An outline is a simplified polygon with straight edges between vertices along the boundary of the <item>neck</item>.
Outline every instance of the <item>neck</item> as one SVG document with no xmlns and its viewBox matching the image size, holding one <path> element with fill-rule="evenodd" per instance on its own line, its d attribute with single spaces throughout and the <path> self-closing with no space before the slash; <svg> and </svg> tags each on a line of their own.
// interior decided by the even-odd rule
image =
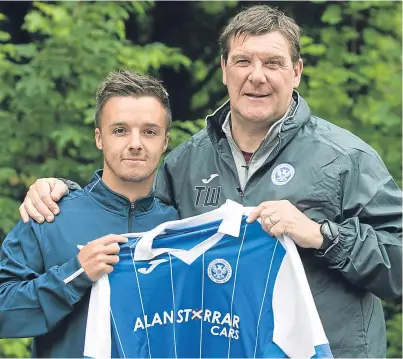
<svg viewBox="0 0 403 359">
<path fill-rule="evenodd" d="M 242 122 L 232 117 L 231 120 L 231 128 L 232 136 L 234 140 L 238 147 L 241 151 L 253 153 L 257 150 L 272 125 L 268 126 L 254 126 L 250 124 L 250 123 L 246 125 Z"/>
<path fill-rule="evenodd" d="M 140 198 L 145 197 L 151 192 L 153 184 L 154 174 L 144 181 L 138 182 L 130 182 L 124 181 L 118 178 L 108 170 L 105 167 L 103 172 L 102 177 L 103 182 L 112 190 L 129 199 L 132 204 Z"/>
</svg>

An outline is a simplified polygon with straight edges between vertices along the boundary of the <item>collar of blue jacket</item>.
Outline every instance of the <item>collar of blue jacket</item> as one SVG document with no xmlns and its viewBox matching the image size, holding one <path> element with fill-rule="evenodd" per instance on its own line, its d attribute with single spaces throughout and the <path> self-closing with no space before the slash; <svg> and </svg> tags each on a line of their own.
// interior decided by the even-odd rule
<svg viewBox="0 0 403 359">
<path fill-rule="evenodd" d="M 84 189 L 94 201 L 103 207 L 114 212 L 120 213 L 126 216 L 131 209 L 132 214 L 139 212 L 145 212 L 151 210 L 154 204 L 154 198 L 155 200 L 154 192 L 151 190 L 147 196 L 140 198 L 133 203 L 126 197 L 110 189 L 102 180 L 103 169 L 100 169 L 95 171 L 89 184 Z"/>
</svg>

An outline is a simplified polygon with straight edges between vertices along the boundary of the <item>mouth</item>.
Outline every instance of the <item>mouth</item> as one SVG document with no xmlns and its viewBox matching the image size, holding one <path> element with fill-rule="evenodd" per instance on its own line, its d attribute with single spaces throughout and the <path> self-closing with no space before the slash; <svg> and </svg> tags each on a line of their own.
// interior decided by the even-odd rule
<svg viewBox="0 0 403 359">
<path fill-rule="evenodd" d="M 246 93 L 245 96 L 248 96 L 246 97 L 257 99 L 269 97 L 269 94 L 262 94 L 250 93 Z"/>
<path fill-rule="evenodd" d="M 143 158 L 142 158 L 123 158 L 122 161 L 133 162 L 143 162 L 147 160 Z"/>
</svg>

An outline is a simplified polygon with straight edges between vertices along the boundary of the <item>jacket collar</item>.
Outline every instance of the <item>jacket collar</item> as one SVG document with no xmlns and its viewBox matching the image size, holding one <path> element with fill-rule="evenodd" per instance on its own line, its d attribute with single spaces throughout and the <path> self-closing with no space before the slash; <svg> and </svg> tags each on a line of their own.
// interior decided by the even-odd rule
<svg viewBox="0 0 403 359">
<path fill-rule="evenodd" d="M 309 119 L 311 114 L 308 106 L 304 99 L 300 96 L 298 92 L 294 90 L 292 96 L 295 102 L 295 107 L 291 110 L 289 115 L 283 122 L 281 126 L 280 135 L 284 146 L 298 131 Z M 225 138 L 225 134 L 222 127 L 230 110 L 230 101 L 228 100 L 212 114 L 206 117 L 206 123 L 207 131 L 212 141 L 215 145 L 223 138 Z"/>
<path fill-rule="evenodd" d="M 151 210 L 154 204 L 155 198 L 153 190 L 146 196 L 138 199 L 132 204 L 128 198 L 110 189 L 102 180 L 102 171 L 104 170 L 100 169 L 95 171 L 89 184 L 83 189 L 95 202 L 101 206 L 111 211 L 124 215 L 128 215 L 130 211 L 134 214 Z"/>
</svg>

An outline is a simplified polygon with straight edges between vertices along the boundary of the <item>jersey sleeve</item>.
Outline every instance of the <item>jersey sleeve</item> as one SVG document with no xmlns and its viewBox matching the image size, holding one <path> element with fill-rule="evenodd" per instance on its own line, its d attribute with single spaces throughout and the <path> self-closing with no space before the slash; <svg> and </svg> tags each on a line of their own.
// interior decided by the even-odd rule
<svg viewBox="0 0 403 359">
<path fill-rule="evenodd" d="M 317 357 L 333 357 L 318 313 L 309 286 L 302 263 L 294 243 L 290 238 L 286 237 L 279 240 L 286 250 L 286 254 L 279 269 L 273 291 L 273 308 L 274 324 L 273 341 L 285 352 L 288 357 L 302 357 L 306 358 Z"/>
<path fill-rule="evenodd" d="M 100 359 L 105 358 L 111 358 L 111 325 L 110 302 L 110 287 L 108 275 L 104 275 L 92 286 L 88 312 L 85 336 L 84 357 Z"/>
</svg>

